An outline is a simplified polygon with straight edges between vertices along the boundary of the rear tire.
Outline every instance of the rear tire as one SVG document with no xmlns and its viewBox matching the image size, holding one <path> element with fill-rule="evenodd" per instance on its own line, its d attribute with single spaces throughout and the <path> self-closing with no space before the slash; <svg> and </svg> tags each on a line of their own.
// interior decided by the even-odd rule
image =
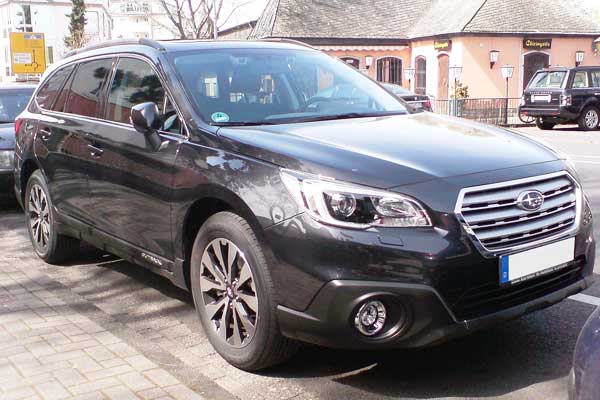
<svg viewBox="0 0 600 400">
<path fill-rule="evenodd" d="M 46 182 L 44 177 L 40 170 L 36 170 L 29 178 L 26 189 L 24 207 L 27 218 L 27 224 L 30 237 L 34 250 L 39 257 L 50 264 L 55 264 L 64 262 L 77 256 L 79 252 L 80 242 L 78 239 L 58 234 L 58 228 L 55 215 Z"/>
<path fill-rule="evenodd" d="M 298 343 L 282 336 L 276 316 L 276 308 L 278 303 L 277 292 L 272 281 L 267 263 L 260 244 L 251 227 L 243 218 L 231 212 L 219 212 L 208 219 L 202 226 L 198 233 L 193 246 L 190 266 L 191 270 L 191 285 L 195 306 L 206 335 L 217 352 L 228 362 L 238 368 L 248 371 L 256 371 L 282 362 L 290 357 L 297 351 Z"/>
<path fill-rule="evenodd" d="M 542 118 L 537 118 L 536 121 L 536 127 L 537 125 L 538 129 L 545 130 L 552 130 L 556 124 L 556 123 L 549 121 L 547 121 Z"/>
<path fill-rule="evenodd" d="M 578 119 L 578 123 L 580 130 L 589 131 L 597 129 L 600 123 L 600 112 L 597 108 L 592 106 L 587 106 L 583 111 Z"/>
</svg>

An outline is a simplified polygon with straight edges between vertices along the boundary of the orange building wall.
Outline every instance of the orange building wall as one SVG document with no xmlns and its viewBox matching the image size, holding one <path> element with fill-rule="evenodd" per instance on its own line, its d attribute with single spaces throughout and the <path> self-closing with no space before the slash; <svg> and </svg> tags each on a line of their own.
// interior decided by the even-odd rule
<svg viewBox="0 0 600 400">
<path fill-rule="evenodd" d="M 377 79 L 377 67 L 376 69 L 377 59 L 385 57 L 396 57 L 401 59 L 403 70 L 409 66 L 411 62 L 411 49 L 407 47 L 405 50 L 373 51 L 366 51 L 362 50 L 352 51 L 351 50 L 345 51 L 326 51 L 326 53 L 339 58 L 342 57 L 354 57 L 360 59 L 360 69 L 363 70 L 366 66 L 365 58 L 369 56 L 373 57 L 373 62 L 368 71 L 368 75 L 373 79 Z M 402 86 L 408 88 L 408 82 L 403 75 Z"/>
</svg>

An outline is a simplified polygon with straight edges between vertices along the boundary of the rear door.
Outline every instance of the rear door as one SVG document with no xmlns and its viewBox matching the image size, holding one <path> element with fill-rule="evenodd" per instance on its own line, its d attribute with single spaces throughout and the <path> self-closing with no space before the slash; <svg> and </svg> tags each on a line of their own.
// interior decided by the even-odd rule
<svg viewBox="0 0 600 400">
<path fill-rule="evenodd" d="M 51 197 L 59 212 L 85 222 L 90 222 L 87 171 L 90 165 L 91 157 L 86 138 L 87 132 L 94 129 L 99 110 L 99 97 L 105 78 L 111 67 L 112 58 L 84 62 L 66 67 L 56 72 L 39 92 L 36 99 L 42 110 L 35 137 L 35 152 L 47 178 Z M 55 96 L 52 92 L 61 92 Z"/>
<path fill-rule="evenodd" d="M 590 95 L 594 96 L 598 103 L 600 103 L 600 69 L 594 69 L 590 71 L 591 83 L 592 89 L 591 87 Z"/>
<path fill-rule="evenodd" d="M 583 109 L 584 105 L 587 104 L 588 99 L 593 96 L 594 93 L 592 88 L 590 76 L 589 71 L 585 70 L 578 70 L 573 72 L 573 77 L 571 81 L 571 88 L 572 104 L 573 108 L 579 112 Z"/>
<path fill-rule="evenodd" d="M 171 186 L 174 173 L 174 162 L 180 142 L 184 139 L 178 116 L 156 72 L 148 62 L 140 58 L 120 57 L 116 65 L 107 91 L 104 115 L 105 122 L 87 136 L 96 153 L 88 176 L 93 204 L 94 225 L 102 231 L 156 255 L 172 258 L 171 229 Z M 164 143 L 159 151 L 153 150 L 145 136 L 134 129 L 129 120 L 132 106 L 145 102 L 155 102 L 158 106 L 164 121 L 161 136 Z"/>
</svg>

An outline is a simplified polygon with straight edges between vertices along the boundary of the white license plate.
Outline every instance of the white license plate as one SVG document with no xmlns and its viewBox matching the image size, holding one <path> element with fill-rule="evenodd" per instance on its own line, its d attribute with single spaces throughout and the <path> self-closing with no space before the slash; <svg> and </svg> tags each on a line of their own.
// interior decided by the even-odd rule
<svg viewBox="0 0 600 400">
<path fill-rule="evenodd" d="M 415 109 L 419 109 L 423 107 L 422 103 L 410 103 L 412 107 L 417 108 Z"/>
<path fill-rule="evenodd" d="M 500 284 L 512 284 L 517 283 L 543 275 L 565 267 L 570 262 L 574 260 L 575 244 L 575 237 L 562 241 L 544 246 L 519 253 L 500 257 Z"/>
<path fill-rule="evenodd" d="M 551 95 L 547 94 L 549 95 L 532 95 L 532 102 L 543 102 L 550 103 L 551 101 Z"/>
</svg>

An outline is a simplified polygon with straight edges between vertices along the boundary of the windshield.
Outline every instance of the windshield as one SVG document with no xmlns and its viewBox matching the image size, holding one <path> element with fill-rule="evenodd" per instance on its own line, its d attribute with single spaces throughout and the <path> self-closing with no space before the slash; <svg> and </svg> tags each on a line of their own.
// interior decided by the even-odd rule
<svg viewBox="0 0 600 400">
<path fill-rule="evenodd" d="M 566 71 L 545 71 L 543 72 L 539 72 L 535 75 L 530 84 L 528 88 L 561 88 L 564 80 L 566 76 Z"/>
<path fill-rule="evenodd" d="M 214 125 L 253 125 L 286 123 L 407 113 L 406 108 L 393 96 L 353 68 L 320 52 L 305 50 L 273 49 L 222 49 L 191 53 L 174 53 L 171 60 L 204 119 Z"/>
<path fill-rule="evenodd" d="M 15 119 L 26 107 L 33 92 L 33 90 L 0 90 L 0 123 L 12 123 Z"/>
</svg>

